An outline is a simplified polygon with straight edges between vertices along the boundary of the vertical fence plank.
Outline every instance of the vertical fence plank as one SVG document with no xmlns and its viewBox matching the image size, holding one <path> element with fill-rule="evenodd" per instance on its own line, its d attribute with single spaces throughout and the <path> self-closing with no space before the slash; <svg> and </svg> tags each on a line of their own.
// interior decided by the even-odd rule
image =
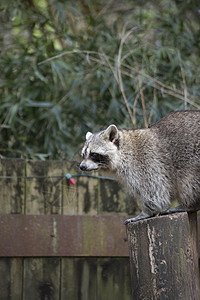
<svg viewBox="0 0 200 300">
<path fill-rule="evenodd" d="M 47 161 L 48 165 L 46 173 L 47 175 L 48 176 L 53 178 L 46 178 L 45 182 L 44 191 L 45 210 L 45 214 L 61 214 L 62 210 L 62 182 L 63 178 L 56 178 L 56 176 L 64 176 L 63 175 L 63 162 L 59 161 Z"/>
<path fill-rule="evenodd" d="M 22 298 L 22 259 L 20 258 L 0 258 L 0 299 L 11 300 L 21 300 Z"/>
<path fill-rule="evenodd" d="M 61 300 L 99 300 L 96 297 L 97 284 L 96 279 L 97 268 L 96 263 L 96 258 L 62 258 L 62 272 L 61 295 Z"/>
<path fill-rule="evenodd" d="M 24 280 L 23 295 L 23 299 L 33 300 L 38 299 L 58 300 L 60 297 L 60 258 L 26 258 L 24 261 Z"/>
<path fill-rule="evenodd" d="M 62 183 L 63 177 L 58 178 L 54 178 L 54 176 L 63 176 L 63 163 L 60 161 L 28 161 L 27 164 L 27 170 L 26 191 L 26 214 L 60 214 L 62 210 Z"/>
<path fill-rule="evenodd" d="M 25 164 L 24 160 L 16 159 L 13 160 L 9 159 L 0 159 L 0 176 L 4 177 L 6 178 L 0 178 L 0 214 L 24 214 L 24 203 L 25 195 L 24 191 L 25 173 Z M 20 300 L 22 292 L 22 272 L 23 258 L 0 258 L 0 299 Z M 3 245 L 0 246 L 3 247 Z"/>
<path fill-rule="evenodd" d="M 33 162 L 31 161 L 27 163 L 27 170 L 26 191 L 27 198 L 26 205 L 26 214 L 62 214 L 62 199 L 63 163 L 60 161 L 44 161 Z M 60 283 L 60 259 L 56 258 L 26 258 L 24 265 L 24 299 L 42 299 L 55 300 L 59 299 Z"/>
<path fill-rule="evenodd" d="M 31 177 L 26 180 L 26 214 L 43 214 L 45 213 L 45 209 L 44 196 L 43 198 L 44 192 L 44 186 L 45 178 L 42 177 L 45 176 L 45 162 L 38 161 L 32 162 L 34 161 L 29 161 L 31 162 L 27 162 L 26 169 L 26 173 L 27 177 Z M 40 176 L 41 178 L 38 177 Z"/>
<path fill-rule="evenodd" d="M 78 214 L 82 215 L 86 214 L 91 215 L 97 215 L 98 211 L 99 195 L 99 179 L 92 178 L 88 177 L 79 177 L 77 183 L 78 187 L 77 192 L 78 210 Z"/>
<path fill-rule="evenodd" d="M 8 214 L 13 213 L 22 214 L 24 211 L 24 186 L 25 178 L 24 180 L 25 172 L 25 164 L 24 160 L 16 159 L 18 160 L 4 159 L 0 159 L 0 176 L 4 177 L 6 178 L 0 178 L 0 214 Z"/>
<path fill-rule="evenodd" d="M 76 184 L 77 185 L 71 185 L 67 179 L 65 177 L 62 182 L 63 184 L 63 214 L 68 215 L 76 215 L 78 210 L 77 193 L 78 187 L 77 183 L 77 179 L 75 176 Z M 63 166 L 64 174 L 66 174 L 68 173 L 72 175 L 77 174 L 78 171 L 76 165 L 73 164 L 75 163 L 65 162 L 67 161 L 63 162 Z"/>
<path fill-rule="evenodd" d="M 119 300 L 130 300 L 131 296 L 130 275 L 129 262 L 128 258 L 98 258 L 97 283 L 97 300 L 108 300 L 112 299 Z"/>
<path fill-rule="evenodd" d="M 105 180 L 100 180 L 99 183 L 100 194 L 99 213 L 104 214 L 110 214 L 117 213 L 121 214 L 134 215 L 139 214 L 139 207 L 137 199 L 133 199 L 133 196 L 130 196 L 117 181 Z"/>
</svg>

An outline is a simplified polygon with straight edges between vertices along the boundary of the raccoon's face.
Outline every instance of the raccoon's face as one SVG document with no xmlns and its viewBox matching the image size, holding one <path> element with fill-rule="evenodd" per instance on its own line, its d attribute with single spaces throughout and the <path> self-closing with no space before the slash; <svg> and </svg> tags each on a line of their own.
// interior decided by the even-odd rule
<svg viewBox="0 0 200 300">
<path fill-rule="evenodd" d="M 111 125 L 104 131 L 103 131 L 93 134 L 89 131 L 86 135 L 86 141 L 82 150 L 82 154 L 83 160 L 80 165 L 80 169 L 84 171 L 91 171 L 98 170 L 101 168 L 105 169 L 112 168 L 112 162 L 114 158 L 116 155 L 119 145 L 119 133 L 117 128 L 115 125 Z"/>
</svg>

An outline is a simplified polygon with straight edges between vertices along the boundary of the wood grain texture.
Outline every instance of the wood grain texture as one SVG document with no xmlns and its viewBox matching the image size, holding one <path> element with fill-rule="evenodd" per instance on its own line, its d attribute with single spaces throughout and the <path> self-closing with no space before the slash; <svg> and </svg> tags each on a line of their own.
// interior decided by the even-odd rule
<svg viewBox="0 0 200 300">
<path fill-rule="evenodd" d="M 76 182 L 76 185 L 71 185 L 68 180 L 64 177 L 62 180 L 62 191 L 63 195 L 62 210 L 62 214 L 67 215 L 77 215 L 78 211 L 78 193 L 79 187 L 77 183 L 77 178 L 75 178 Z M 77 174 L 79 170 L 78 171 L 77 163 L 65 161 L 63 161 L 63 172 L 65 176 L 68 172 L 69 173 L 72 175 Z"/>
<path fill-rule="evenodd" d="M 0 299 L 19 300 L 23 299 L 22 298 L 23 284 L 23 258 L 0 258 Z"/>
<path fill-rule="evenodd" d="M 25 180 L 24 175 L 25 177 L 25 161 L 20 159 L 16 159 L 12 160 L 8 159 L 3 159 L 5 160 L 0 159 L 0 176 L 5 177 L 0 179 L 0 214 L 24 214 L 24 208 L 25 194 L 24 190 Z"/>
<path fill-rule="evenodd" d="M 60 258 L 26 258 L 24 262 L 23 291 L 23 299 L 27 299 L 31 300 L 40 299 L 56 300 L 59 299 L 60 291 Z"/>
<path fill-rule="evenodd" d="M 176 300 L 181 299 L 196 300 L 200 299 L 199 288 L 198 252 L 197 247 L 197 229 L 196 214 L 179 213 L 165 216 L 148 219 L 128 224 L 127 229 L 131 268 L 131 282 L 133 293 L 133 299 L 143 300 L 152 299 L 172 299 Z"/>
<path fill-rule="evenodd" d="M 14 256 L 19 257 L 27 257 L 31 256 L 35 257 L 46 256 L 101 256 L 128 257 L 128 248 L 125 227 L 123 224 L 125 218 L 121 216 L 77 216 L 55 215 L 0 215 L 0 236 L 1 240 L 0 247 L 0 257 L 10 257 Z"/>
<path fill-rule="evenodd" d="M 26 165 L 26 177 L 27 175 L 26 184 L 26 214 L 60 214 L 62 210 L 62 185 L 63 167 L 63 163 L 60 161 L 29 161 Z M 62 176 L 59 178 L 54 178 L 54 176 Z"/>
<path fill-rule="evenodd" d="M 112 299 L 119 300 L 125 299 L 130 300 L 131 296 L 130 283 L 130 273 L 129 260 L 125 258 L 98 258 L 97 277 L 97 300 L 108 300 Z"/>
<path fill-rule="evenodd" d="M 61 299 L 74 300 L 109 300 L 113 299 L 118 300 L 130 300 L 131 295 L 130 288 L 130 281 L 129 258 L 89 258 L 89 257 L 85 259 L 81 258 L 76 258 L 72 260 L 69 258 L 62 258 L 62 278 Z"/>
<path fill-rule="evenodd" d="M 25 177 L 25 161 L 20 159 L 0 159 L 0 176 L 5 177 L 0 179 L 0 215 L 4 214 L 9 217 L 9 214 L 24 214 L 25 194 Z M 0 299 L 21 300 L 23 288 L 23 258 L 17 258 L 11 257 L 9 258 L 0 258 Z M 4 245 L 0 235 L 0 248 L 4 247 Z"/>
<path fill-rule="evenodd" d="M 68 258 L 62 258 L 62 271 L 61 294 L 61 299 L 76 300 L 97 300 L 96 296 L 97 286 L 97 258 L 76 258 L 72 259 Z"/>
</svg>

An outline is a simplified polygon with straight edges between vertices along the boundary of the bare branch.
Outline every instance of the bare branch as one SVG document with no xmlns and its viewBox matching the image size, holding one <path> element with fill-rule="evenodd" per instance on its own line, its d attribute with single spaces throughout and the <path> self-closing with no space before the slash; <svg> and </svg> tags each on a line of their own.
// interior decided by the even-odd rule
<svg viewBox="0 0 200 300">
<path fill-rule="evenodd" d="M 184 89 L 184 108 L 187 109 L 187 102 L 188 104 L 187 95 L 188 95 L 186 82 L 184 69 L 182 63 L 180 51 L 178 49 L 178 55 L 180 67 L 182 77 L 183 81 Z"/>
<path fill-rule="evenodd" d="M 118 54 L 118 81 L 120 90 L 122 94 L 123 98 L 124 101 L 128 112 L 133 125 L 136 127 L 136 121 L 132 113 L 129 105 L 128 102 L 124 89 L 122 78 L 121 65 L 121 61 L 123 46 L 126 40 L 134 30 L 138 29 L 136 28 L 137 27 L 133 28 L 129 31 L 126 34 L 121 40 L 119 49 Z"/>
</svg>

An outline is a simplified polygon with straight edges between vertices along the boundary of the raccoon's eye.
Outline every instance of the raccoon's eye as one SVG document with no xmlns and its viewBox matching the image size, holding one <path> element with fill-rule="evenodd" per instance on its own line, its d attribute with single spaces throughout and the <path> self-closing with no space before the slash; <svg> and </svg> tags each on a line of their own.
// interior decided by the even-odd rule
<svg viewBox="0 0 200 300">
<path fill-rule="evenodd" d="M 99 155 L 100 154 L 96 153 L 91 152 L 90 154 L 90 158 L 93 160 L 98 160 L 99 159 Z"/>
</svg>

